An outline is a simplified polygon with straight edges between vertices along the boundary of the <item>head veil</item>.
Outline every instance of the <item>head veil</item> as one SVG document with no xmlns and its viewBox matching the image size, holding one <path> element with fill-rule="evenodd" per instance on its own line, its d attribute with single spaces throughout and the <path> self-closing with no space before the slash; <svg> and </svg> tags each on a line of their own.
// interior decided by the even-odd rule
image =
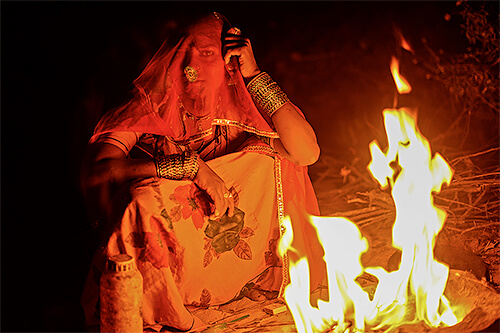
<svg viewBox="0 0 500 333">
<path fill-rule="evenodd" d="M 147 65 L 141 74 L 134 82 L 133 97 L 126 103 L 120 107 L 106 113 L 96 127 L 90 142 L 94 142 L 101 134 L 118 131 L 128 131 L 166 136 L 175 141 L 188 143 L 198 138 L 211 135 L 214 126 L 219 125 L 236 126 L 245 131 L 268 137 L 278 137 L 273 129 L 270 121 L 263 116 L 254 105 L 239 70 L 230 70 L 226 65 L 223 74 L 218 105 L 215 109 L 207 111 L 209 115 L 202 125 L 191 126 L 185 119 L 184 111 L 179 99 L 182 87 L 181 80 L 185 79 L 184 71 L 186 52 L 195 37 L 201 34 L 210 38 L 218 46 L 222 47 L 222 38 L 230 27 L 227 20 L 221 15 L 216 12 L 205 16 L 189 27 L 176 37 L 168 38 Z"/>
</svg>

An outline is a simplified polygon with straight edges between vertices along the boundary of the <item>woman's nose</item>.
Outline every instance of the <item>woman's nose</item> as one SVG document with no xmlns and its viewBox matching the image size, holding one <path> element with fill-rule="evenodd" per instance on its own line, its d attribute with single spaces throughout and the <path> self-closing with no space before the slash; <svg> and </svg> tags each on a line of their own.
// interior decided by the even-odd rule
<svg viewBox="0 0 500 333">
<path fill-rule="evenodd" d="M 193 57 L 192 50 L 191 52 L 190 50 L 185 52 L 183 61 L 184 67 L 189 66 L 193 67 L 194 58 Z"/>
</svg>

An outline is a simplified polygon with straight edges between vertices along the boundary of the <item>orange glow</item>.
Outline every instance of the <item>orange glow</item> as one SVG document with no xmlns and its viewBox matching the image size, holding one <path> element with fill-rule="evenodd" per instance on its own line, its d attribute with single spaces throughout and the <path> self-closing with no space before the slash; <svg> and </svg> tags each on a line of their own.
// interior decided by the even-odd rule
<svg viewBox="0 0 500 333">
<path fill-rule="evenodd" d="M 399 62 L 397 58 L 393 56 L 391 60 L 390 69 L 398 91 L 401 94 L 405 94 L 410 93 L 412 89 L 410 85 L 406 80 L 405 78 L 400 75 L 399 70 Z"/>
<path fill-rule="evenodd" d="M 327 268 L 328 288 L 328 301 L 319 300 L 316 308 L 310 304 L 309 261 L 304 257 L 290 262 L 290 284 L 285 288 L 284 297 L 293 316 L 298 332 L 321 332 L 328 330 L 339 332 L 364 331 L 366 327 L 373 329 L 393 329 L 406 323 L 424 322 L 430 327 L 453 326 L 464 318 L 456 316 L 458 308 L 452 307 L 443 293 L 447 282 L 449 271 L 448 266 L 435 260 L 433 253 L 436 237 L 444 225 L 446 213 L 433 205 L 433 193 L 438 193 L 442 185 L 451 183 L 453 172 L 440 154 L 431 155 L 430 144 L 421 134 L 416 126 L 416 120 L 407 109 L 385 109 L 383 113 L 389 148 L 384 153 L 375 141 L 370 144 L 372 159 L 367 168 L 384 189 L 390 186 L 396 209 L 396 217 L 392 234 L 394 247 L 402 251 L 401 263 L 398 270 L 389 273 L 382 267 L 363 267 L 360 259 L 362 254 L 368 250 L 368 243 L 355 224 L 345 218 L 309 216 L 310 223 L 316 228 L 319 239 L 325 252 L 324 259 Z M 377 277 L 378 283 L 372 300 L 356 281 L 364 272 Z M 286 228 L 280 247 L 282 255 L 289 250 L 293 236 L 290 219 L 286 218 Z M 398 162 L 400 171 L 390 167 Z"/>
<path fill-rule="evenodd" d="M 412 49 L 407 41 L 401 36 L 401 47 L 409 52 L 413 53 L 413 49 Z"/>
<path fill-rule="evenodd" d="M 402 48 L 411 53 L 415 53 L 414 52 L 409 43 L 404 37 L 399 29 L 396 29 L 395 32 L 396 32 L 396 36 L 399 40 L 401 48 Z"/>
</svg>

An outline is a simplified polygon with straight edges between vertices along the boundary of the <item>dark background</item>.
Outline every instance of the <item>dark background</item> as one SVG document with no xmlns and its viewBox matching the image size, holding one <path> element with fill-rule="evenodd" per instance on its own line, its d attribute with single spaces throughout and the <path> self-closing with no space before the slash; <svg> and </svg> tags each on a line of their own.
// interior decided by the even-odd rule
<svg viewBox="0 0 500 333">
<path fill-rule="evenodd" d="M 367 1 L 277 2 L 21 2 L 1 1 L 1 309 L 1 331 L 84 331 L 79 298 L 97 238 L 90 225 L 80 189 L 80 165 L 87 141 L 102 114 L 124 101 L 136 78 L 169 32 L 196 12 L 219 11 L 252 40 L 255 55 L 261 69 L 269 72 L 301 109 L 316 130 L 323 153 L 347 160 L 357 156 L 363 161 L 368 157 L 368 143 L 374 139 L 384 140 L 381 110 L 394 104 L 395 89 L 389 71 L 390 56 L 399 53 L 402 61 L 401 70 L 414 87 L 414 93 L 399 98 L 399 103 L 419 108 L 419 127 L 430 141 L 449 125 L 455 115 L 450 109 L 449 95 L 438 83 L 426 80 L 424 71 L 412 62 L 412 55 L 399 49 L 393 27 L 398 27 L 418 52 L 424 52 L 420 40 L 425 37 L 431 47 L 452 54 L 462 52 L 467 45 L 454 1 L 394 2 Z M 498 132 L 498 125 L 493 132 L 479 133 L 474 142 L 484 143 Z M 487 9 L 498 15 L 498 2 L 486 2 Z M 457 142 L 440 142 L 442 147 L 453 146 Z M 451 20 L 444 20 L 446 12 L 451 15 Z"/>
</svg>

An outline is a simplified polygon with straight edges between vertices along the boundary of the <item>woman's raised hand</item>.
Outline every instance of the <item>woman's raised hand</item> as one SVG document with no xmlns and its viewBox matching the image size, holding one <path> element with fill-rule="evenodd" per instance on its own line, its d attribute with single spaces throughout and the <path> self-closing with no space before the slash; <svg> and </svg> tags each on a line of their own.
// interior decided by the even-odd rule
<svg viewBox="0 0 500 333">
<path fill-rule="evenodd" d="M 233 55 L 238 61 L 241 73 L 244 78 L 248 78 L 256 75 L 260 73 L 260 70 L 255 60 L 250 40 L 247 38 L 241 35 L 239 29 L 232 27 L 234 28 L 229 29 L 224 39 L 224 47 L 223 54 L 225 63 L 230 65 Z"/>
<path fill-rule="evenodd" d="M 230 217 L 234 214 L 234 198 L 231 192 L 227 188 L 224 182 L 202 159 L 198 157 L 199 165 L 199 169 L 197 174 L 193 181 L 203 190 L 206 191 L 209 196 L 212 200 L 215 206 L 215 211 L 211 217 L 212 218 L 219 218 L 227 212 Z"/>
</svg>

